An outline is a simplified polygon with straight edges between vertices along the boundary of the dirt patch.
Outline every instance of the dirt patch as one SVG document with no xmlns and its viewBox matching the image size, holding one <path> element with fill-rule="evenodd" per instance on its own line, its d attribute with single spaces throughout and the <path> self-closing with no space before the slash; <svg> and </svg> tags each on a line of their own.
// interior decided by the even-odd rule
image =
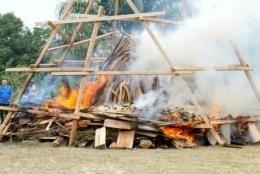
<svg viewBox="0 0 260 174">
<path fill-rule="evenodd" d="M 259 173 L 260 160 L 259 155 L 260 145 L 256 145 L 246 146 L 241 149 L 235 149 L 219 147 L 219 146 L 200 147 L 193 149 L 163 149 L 145 150 L 141 149 L 125 150 L 112 150 L 108 149 L 104 150 L 99 150 L 91 148 L 78 148 L 62 147 L 56 148 L 50 147 L 50 143 L 42 143 L 27 141 L 15 144 L 0 143 L 0 160 L 1 174 L 8 173 L 36 173 L 67 174 L 72 173 L 105 174 L 136 173 L 152 173 L 210 173 Z"/>
</svg>

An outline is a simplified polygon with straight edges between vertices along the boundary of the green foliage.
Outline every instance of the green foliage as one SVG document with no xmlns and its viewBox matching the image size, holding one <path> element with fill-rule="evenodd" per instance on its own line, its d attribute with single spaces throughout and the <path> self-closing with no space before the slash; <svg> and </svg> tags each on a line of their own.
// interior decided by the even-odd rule
<svg viewBox="0 0 260 174">
<path fill-rule="evenodd" d="M 18 93 L 25 81 L 29 73 L 21 73 L 5 72 L 5 68 L 22 67 L 27 67 L 31 64 L 35 63 L 35 62 L 39 55 L 40 50 L 45 43 L 49 36 L 51 32 L 51 28 L 34 28 L 32 31 L 28 28 L 23 26 L 23 23 L 20 18 L 16 17 L 13 13 L 9 13 L 5 14 L 0 14 L 0 58 L 0 75 L 2 79 L 7 79 L 9 85 L 12 86 L 15 95 Z M 44 61 L 48 61 L 53 55 L 49 54 L 45 56 Z M 36 74 L 34 78 L 36 79 L 40 79 L 41 74 Z"/>
</svg>

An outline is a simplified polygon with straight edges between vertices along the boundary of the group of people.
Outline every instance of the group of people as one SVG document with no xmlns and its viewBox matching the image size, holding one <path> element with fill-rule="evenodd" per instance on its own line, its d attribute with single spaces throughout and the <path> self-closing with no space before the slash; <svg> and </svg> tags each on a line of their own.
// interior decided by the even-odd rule
<svg viewBox="0 0 260 174">
<path fill-rule="evenodd" d="M 7 85 L 7 80 L 3 79 L 2 81 L 2 85 L 0 87 L 0 106 L 10 106 L 13 94 L 13 90 L 12 90 L 11 86 Z M 33 81 L 31 81 L 28 85 L 26 89 L 24 95 L 28 98 L 32 96 L 36 95 L 36 86 L 35 86 Z M 6 115 L 8 111 L 4 110 L 0 110 L 1 125 L 3 123 L 5 115 Z"/>
</svg>

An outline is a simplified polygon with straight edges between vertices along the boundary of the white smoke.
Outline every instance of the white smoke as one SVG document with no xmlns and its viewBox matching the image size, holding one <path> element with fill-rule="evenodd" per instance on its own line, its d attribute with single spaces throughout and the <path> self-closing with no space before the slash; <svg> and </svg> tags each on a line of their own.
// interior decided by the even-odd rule
<svg viewBox="0 0 260 174">
<path fill-rule="evenodd" d="M 175 67 L 191 66 L 201 66 L 206 67 L 219 66 L 238 65 L 239 62 L 231 45 L 229 40 L 234 40 L 238 47 L 246 63 L 255 70 L 251 73 L 258 88 L 260 88 L 260 61 L 259 57 L 260 53 L 260 11 L 258 8 L 260 5 L 260 0 L 232 0 L 228 1 L 220 0 L 203 0 L 198 4 L 200 13 L 195 17 L 185 20 L 186 26 L 181 26 L 176 30 L 167 33 L 166 35 L 155 28 L 152 28 L 156 36 L 170 58 Z M 217 71 L 204 71 L 200 72 L 194 72 L 190 75 L 182 75 L 188 83 L 191 90 L 200 104 L 210 107 L 213 105 L 221 106 L 228 113 L 235 114 L 239 114 L 246 108 L 259 108 L 259 104 L 246 76 L 244 72 L 232 71 L 227 71 L 223 72 Z M 137 49 L 135 55 L 138 60 L 132 65 L 132 70 L 169 70 L 170 68 L 160 52 L 146 31 L 140 35 L 141 40 L 141 44 Z M 191 103 L 187 95 L 176 78 L 168 76 L 160 76 L 161 85 L 168 95 L 167 100 L 163 105 L 176 107 L 177 106 L 182 107 L 188 103 Z M 137 105 L 152 104 L 157 96 L 150 94 L 138 99 Z"/>
</svg>

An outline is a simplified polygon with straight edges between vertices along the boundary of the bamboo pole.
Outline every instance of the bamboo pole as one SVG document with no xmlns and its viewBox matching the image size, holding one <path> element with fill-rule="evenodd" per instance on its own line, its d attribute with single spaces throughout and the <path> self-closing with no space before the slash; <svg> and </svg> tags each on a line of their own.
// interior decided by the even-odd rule
<svg viewBox="0 0 260 174">
<path fill-rule="evenodd" d="M 247 79 L 248 79 L 251 86 L 254 92 L 259 103 L 260 105 L 260 94 L 258 89 L 253 79 L 253 78 L 248 70 L 243 71 L 245 72 Z M 240 63 L 243 67 L 248 67 L 248 66 L 245 62 L 242 55 L 239 50 L 237 46 L 234 41 L 230 41 L 233 48 L 238 59 Z"/>
<path fill-rule="evenodd" d="M 87 53 L 84 65 L 84 67 L 89 67 L 91 60 L 92 55 L 95 42 L 96 38 L 100 23 L 98 20 L 97 22 L 95 22 L 93 30 Z M 79 90 L 78 95 L 76 106 L 75 113 L 79 112 L 81 103 L 82 103 L 82 98 L 84 90 L 86 79 L 86 75 L 83 75 L 81 79 L 80 86 Z M 104 7 L 100 6 L 98 12 L 97 16 L 102 16 L 104 9 Z"/>
<path fill-rule="evenodd" d="M 44 46 L 40 54 L 35 63 L 35 66 L 38 66 L 40 63 L 51 43 L 55 37 L 57 32 L 59 29 L 60 25 L 57 25 L 55 29 L 52 32 L 48 40 Z M 14 102 L 15 103 L 17 103 L 20 99 L 25 90 L 34 74 L 33 72 L 29 74 L 26 80 L 18 94 Z M 70 0 L 67 5 L 59 19 L 59 20 L 63 20 L 67 15 L 69 11 L 75 0 Z"/>
</svg>

